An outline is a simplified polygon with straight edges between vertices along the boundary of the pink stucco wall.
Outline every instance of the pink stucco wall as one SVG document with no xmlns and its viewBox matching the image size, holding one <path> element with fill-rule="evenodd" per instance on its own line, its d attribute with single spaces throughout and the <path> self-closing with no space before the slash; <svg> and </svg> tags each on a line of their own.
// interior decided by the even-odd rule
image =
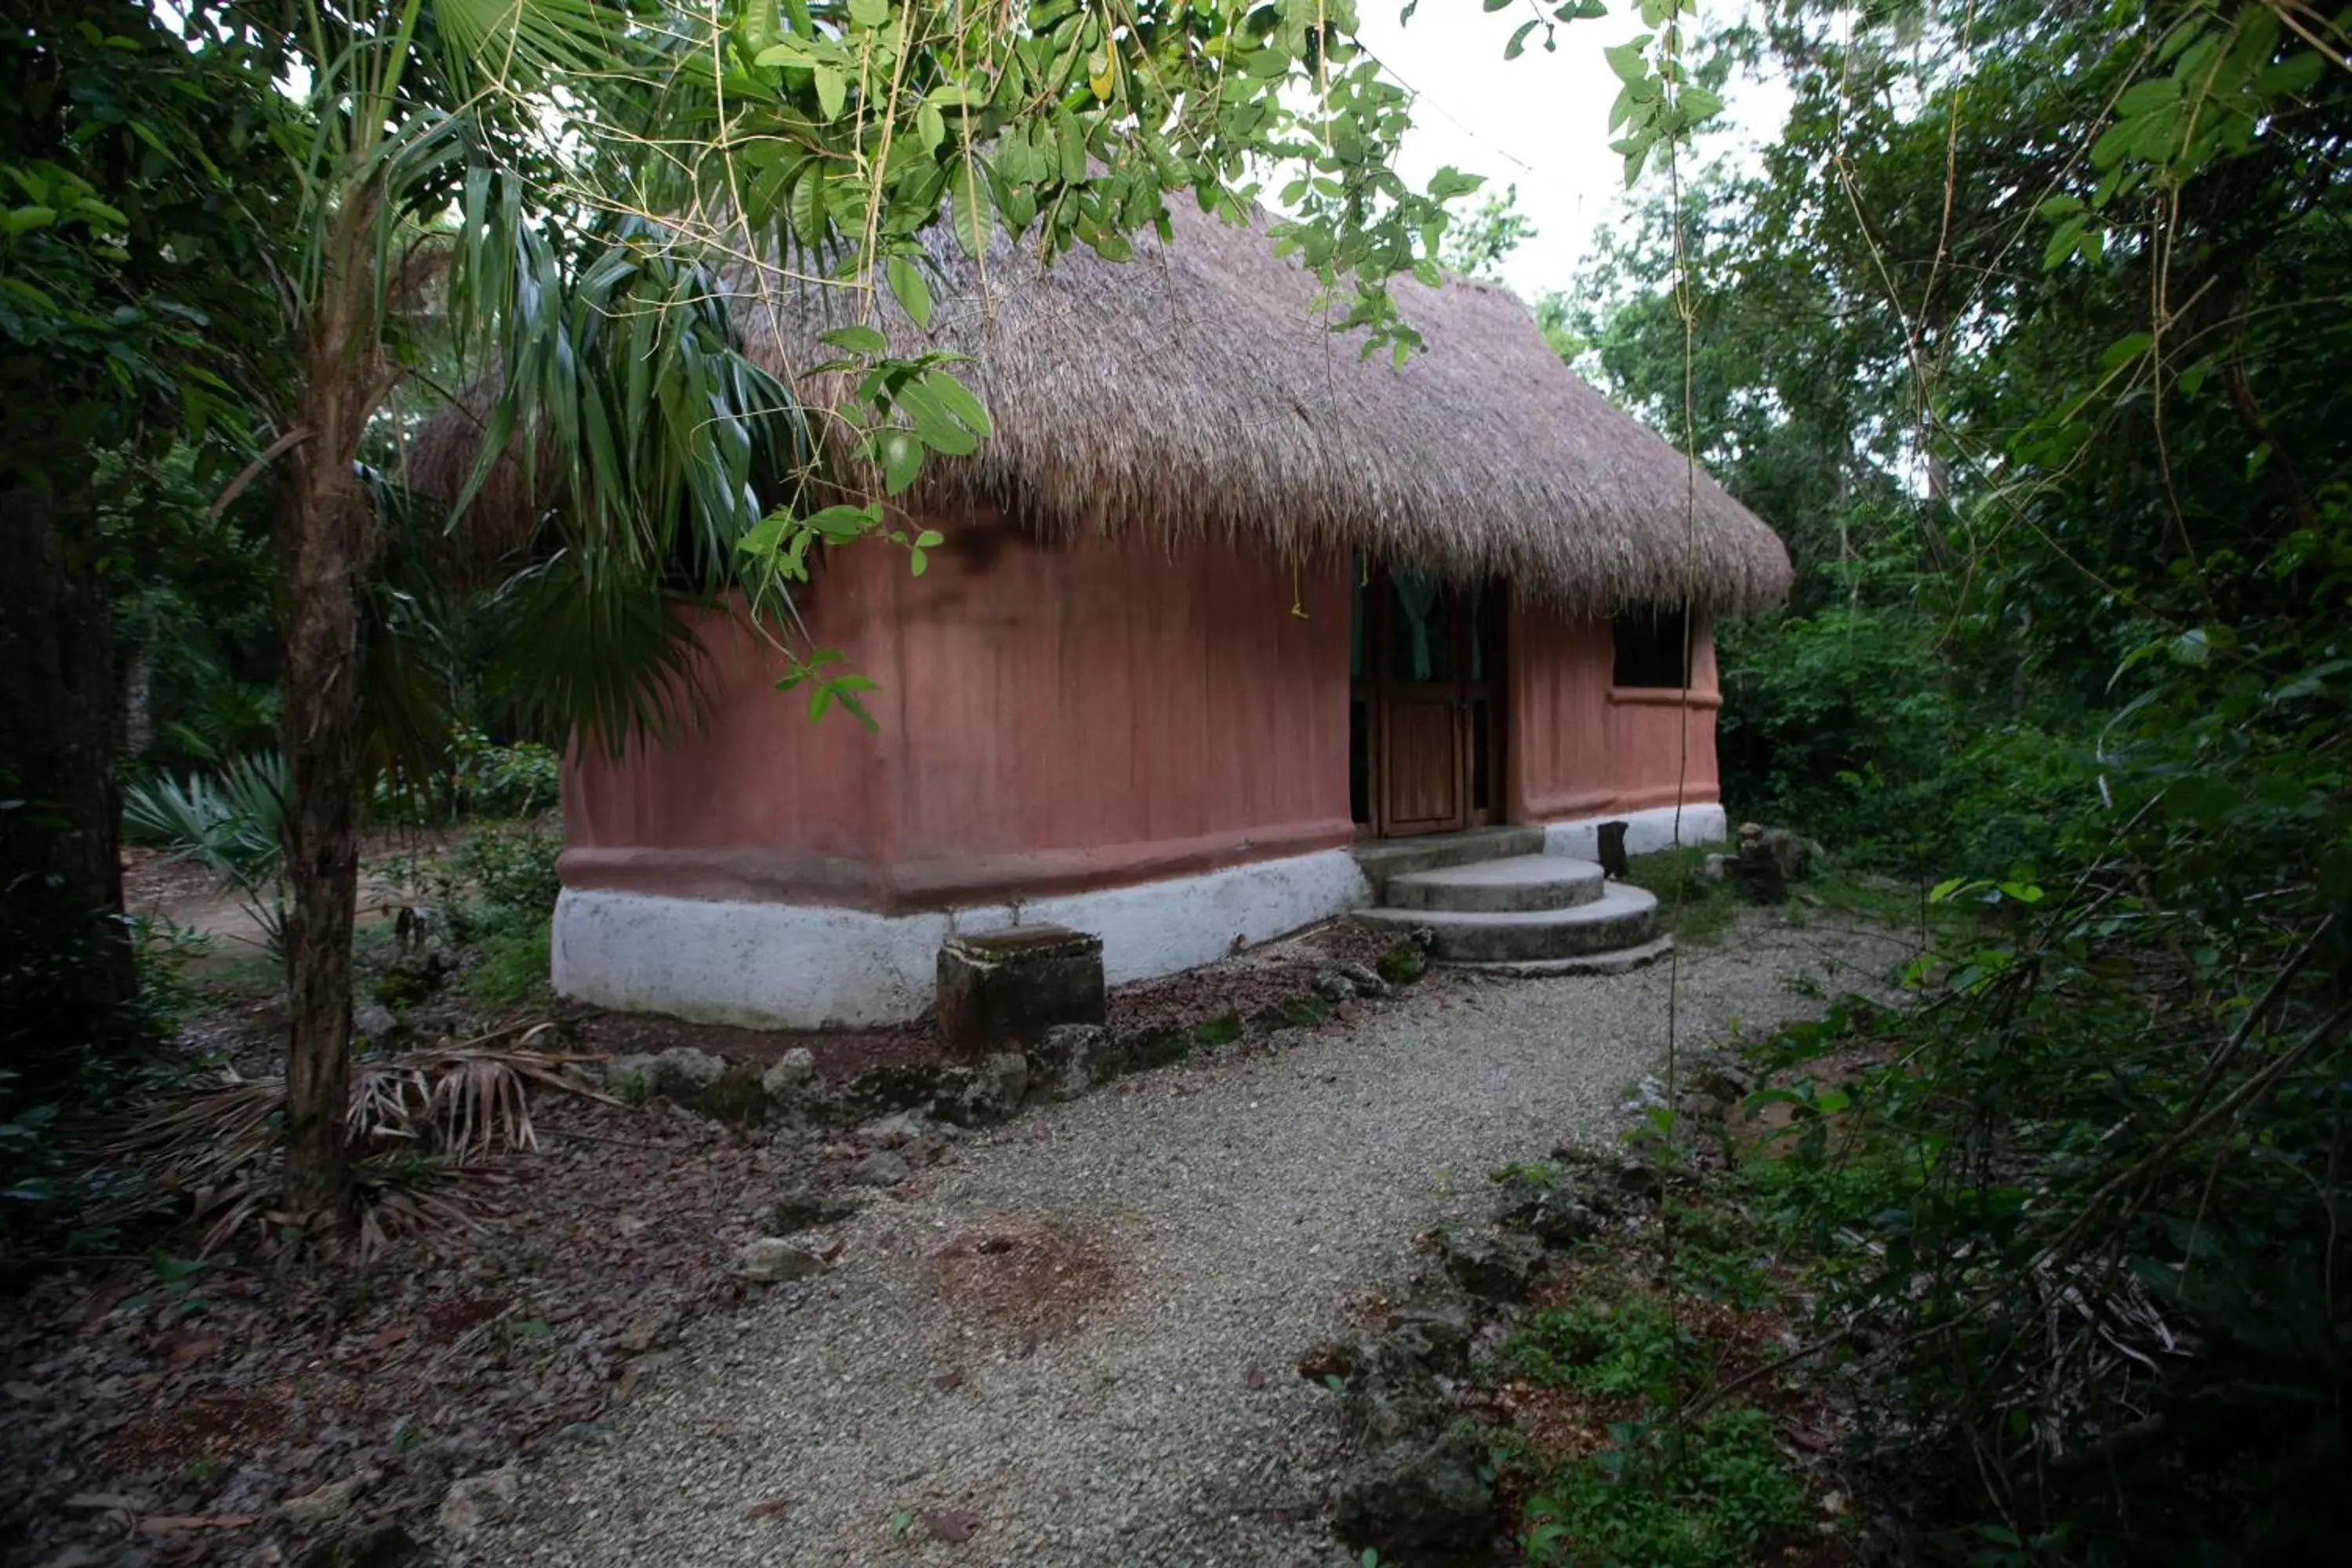
<svg viewBox="0 0 2352 1568">
<path fill-rule="evenodd" d="M 709 898 L 771 900 L 891 910 L 940 907 L 1140 881 L 1348 845 L 1349 572 L 1341 565 L 1293 570 L 1258 547 L 1213 541 L 1171 554 L 1137 540 L 1045 547 L 997 522 L 943 524 L 950 540 L 918 579 L 901 552 L 871 542 L 833 553 L 798 601 L 813 646 L 836 647 L 880 689 L 865 695 L 879 728 L 870 732 L 838 710 L 812 724 L 803 693 L 776 691 L 783 658 L 733 613 L 703 617 L 710 704 L 703 725 L 676 748 L 639 746 L 617 765 L 596 753 L 571 759 L 564 793 L 567 884 Z M 1610 626 L 1521 607 L 1511 620 L 1505 807 L 1510 821 L 1559 820 L 1672 804 L 1686 734 L 1685 803 L 1717 798 L 1714 721 L 1719 700 L 1712 641 L 1701 634 L 1692 693 L 1612 690 Z"/>
<path fill-rule="evenodd" d="M 1560 617 L 1537 607 L 1520 606 L 1512 615 L 1509 658 L 1512 696 L 1505 806 L 1513 822 L 1554 821 L 1675 805 L 1716 802 L 1719 797 L 1714 724 L 1721 702 L 1712 637 L 1703 622 L 1696 635 L 1690 692 L 1614 689 L 1612 629 L 1607 620 Z"/>
<path fill-rule="evenodd" d="M 781 899 L 892 909 L 930 907 L 1146 879 L 1343 845 L 1351 839 L 1347 791 L 1347 574 L 1337 566 L 1298 574 L 1299 615 L 1293 615 L 1294 573 L 1267 551 L 1213 542 L 1171 555 L 1137 540 L 1044 547 L 1000 524 L 960 522 L 918 579 L 900 552 L 869 543 L 833 554 L 801 605 L 814 644 L 840 647 L 881 689 L 866 694 L 878 733 L 837 712 L 811 725 L 801 698 L 772 689 L 783 662 L 739 623 L 710 616 L 712 718 L 676 750 L 638 749 L 622 764 L 575 757 L 566 778 L 567 883 L 706 897 Z"/>
</svg>

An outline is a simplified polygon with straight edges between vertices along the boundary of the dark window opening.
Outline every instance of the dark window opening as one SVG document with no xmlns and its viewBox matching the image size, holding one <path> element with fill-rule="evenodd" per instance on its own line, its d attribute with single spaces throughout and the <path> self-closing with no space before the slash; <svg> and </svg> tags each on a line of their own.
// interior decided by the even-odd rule
<svg viewBox="0 0 2352 1568">
<path fill-rule="evenodd" d="M 1687 612 L 1679 607 L 1639 606 L 1616 616 L 1613 624 L 1614 660 L 1612 681 L 1619 688 L 1683 689 L 1688 685 Z"/>
<path fill-rule="evenodd" d="M 1351 700 L 1349 706 L 1349 788 L 1351 818 L 1354 823 L 1368 826 L 1371 823 L 1370 778 L 1370 703 L 1360 698 Z"/>
</svg>

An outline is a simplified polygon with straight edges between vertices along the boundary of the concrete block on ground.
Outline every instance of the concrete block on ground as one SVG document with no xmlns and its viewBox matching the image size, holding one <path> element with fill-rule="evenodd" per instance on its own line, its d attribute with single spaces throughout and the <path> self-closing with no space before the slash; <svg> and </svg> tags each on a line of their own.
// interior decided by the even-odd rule
<svg viewBox="0 0 2352 1568">
<path fill-rule="evenodd" d="M 990 1053 L 1035 1044 L 1056 1026 L 1104 1024 L 1107 1014 L 1101 938 L 1056 925 L 1034 925 L 985 933 L 950 935 L 940 950 L 937 973 L 936 1016 L 943 1047 L 956 1056 L 976 1059 Z"/>
</svg>

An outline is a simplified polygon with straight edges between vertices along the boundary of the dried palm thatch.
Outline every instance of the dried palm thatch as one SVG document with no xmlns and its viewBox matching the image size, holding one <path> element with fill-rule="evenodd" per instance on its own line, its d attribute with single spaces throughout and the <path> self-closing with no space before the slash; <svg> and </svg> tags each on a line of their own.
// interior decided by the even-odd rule
<svg viewBox="0 0 2352 1568">
<path fill-rule="evenodd" d="M 1573 612 L 1604 614 L 1631 604 L 1689 602 L 1723 615 L 1779 604 L 1791 582 L 1787 552 L 1770 530 L 1656 435 L 1613 407 L 1550 352 L 1525 304 L 1497 285 L 1456 279 L 1433 290 L 1408 279 L 1394 286 L 1399 310 L 1428 343 L 1402 366 L 1327 328 L 1311 276 L 1274 253 L 1263 225 L 1226 225 L 1189 206 L 1171 212 L 1172 241 L 1143 238 L 1124 264 L 1076 249 L 1049 264 L 1000 237 L 982 267 L 932 235 L 935 306 L 929 330 L 918 329 L 880 289 L 875 308 L 897 353 L 950 349 L 973 356 L 961 374 L 987 403 L 996 432 L 972 458 L 929 462 L 908 507 L 949 518 L 966 506 L 999 510 L 1052 539 L 1135 531 L 1173 548 L 1208 534 L 1262 541 L 1292 560 L 1330 559 L 1353 552 L 1464 580 L 1500 575 L 1533 596 Z M 795 287 L 771 310 L 746 284 L 736 314 L 756 353 L 785 374 L 835 357 L 820 334 L 866 317 L 868 295 L 856 288 Z M 420 483 L 457 489 L 478 445 L 474 420 L 451 413 L 424 433 L 416 452 Z M 513 471 L 478 501 L 485 535 L 511 539 L 526 489 Z M 803 381 L 803 401 L 830 406 L 846 388 L 832 377 Z"/>
<path fill-rule="evenodd" d="M 940 243 L 932 252 L 946 279 L 928 334 L 890 310 L 893 348 L 936 347 L 971 353 L 971 380 L 991 410 L 996 435 L 970 460 L 926 465 L 928 506 L 998 506 L 1060 537 L 1087 529 L 1137 530 L 1173 546 L 1203 533 L 1260 539 L 1294 559 L 1353 552 L 1464 579 L 1496 575 L 1562 606 L 1601 613 L 1630 603 L 1692 600 L 1717 611 L 1754 610 L 1782 599 L 1790 579 L 1786 552 L 1769 530 L 1652 432 L 1614 408 L 1558 360 L 1517 298 L 1496 285 L 1456 279 L 1433 290 L 1406 279 L 1396 286 L 1398 309 L 1427 342 L 1402 365 L 1326 328 L 1308 274 L 1274 253 L 1265 233 L 1182 208 L 1173 215 L 1171 243 L 1144 242 L 1129 263 L 1109 263 L 1079 249 L 1044 266 L 1031 251 L 1000 245 L 983 269 Z M 811 363 L 815 334 L 853 317 L 863 300 L 832 289 L 786 319 L 811 341 L 782 345 L 791 363 Z"/>
<path fill-rule="evenodd" d="M 553 1026 L 542 1023 L 361 1065 L 354 1070 L 346 1125 L 359 1159 L 359 1233 L 363 1251 L 372 1251 L 393 1236 L 433 1222 L 471 1224 L 462 1206 L 432 1188 L 461 1175 L 475 1176 L 475 1163 L 503 1152 L 537 1149 L 528 1100 L 533 1085 L 617 1104 L 565 1073 L 571 1064 L 599 1059 L 530 1048 Z M 285 1080 L 270 1077 L 226 1081 L 163 1100 L 141 1112 L 109 1151 L 145 1174 L 149 1192 L 184 1198 L 204 1230 L 199 1250 L 206 1253 L 252 1221 L 290 1222 L 272 1209 L 279 1194 Z"/>
</svg>

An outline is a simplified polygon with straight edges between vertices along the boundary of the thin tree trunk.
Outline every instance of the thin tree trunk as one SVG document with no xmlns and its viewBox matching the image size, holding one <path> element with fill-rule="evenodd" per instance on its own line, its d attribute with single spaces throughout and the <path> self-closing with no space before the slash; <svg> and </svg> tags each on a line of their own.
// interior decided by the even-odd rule
<svg viewBox="0 0 2352 1568">
<path fill-rule="evenodd" d="M 379 397 L 383 363 L 374 315 L 373 201 L 357 192 L 339 216 L 303 348 L 304 379 L 297 427 L 305 435 L 283 458 L 277 488 L 277 524 L 288 570 L 284 739 L 293 794 L 285 816 L 285 866 L 292 901 L 286 931 L 288 974 L 288 1197 L 296 1212 L 334 1219 L 348 1210 L 352 1184 L 343 1128 L 349 1095 L 352 939 L 358 878 L 359 604 L 377 533 L 371 502 L 354 470 L 359 446 Z"/>
<path fill-rule="evenodd" d="M 0 943 L 13 950 L 0 968 L 0 1064 L 38 1080 L 69 1070 L 84 1048 L 108 1044 L 132 1026 L 137 984 L 135 957 L 123 921 L 118 837 L 120 809 L 113 733 L 116 708 L 110 603 L 97 573 L 76 560 L 59 529 L 52 484 L 79 460 L 47 421 L 10 419 L 0 437 L 0 800 L 21 803 L 0 807 Z"/>
</svg>

